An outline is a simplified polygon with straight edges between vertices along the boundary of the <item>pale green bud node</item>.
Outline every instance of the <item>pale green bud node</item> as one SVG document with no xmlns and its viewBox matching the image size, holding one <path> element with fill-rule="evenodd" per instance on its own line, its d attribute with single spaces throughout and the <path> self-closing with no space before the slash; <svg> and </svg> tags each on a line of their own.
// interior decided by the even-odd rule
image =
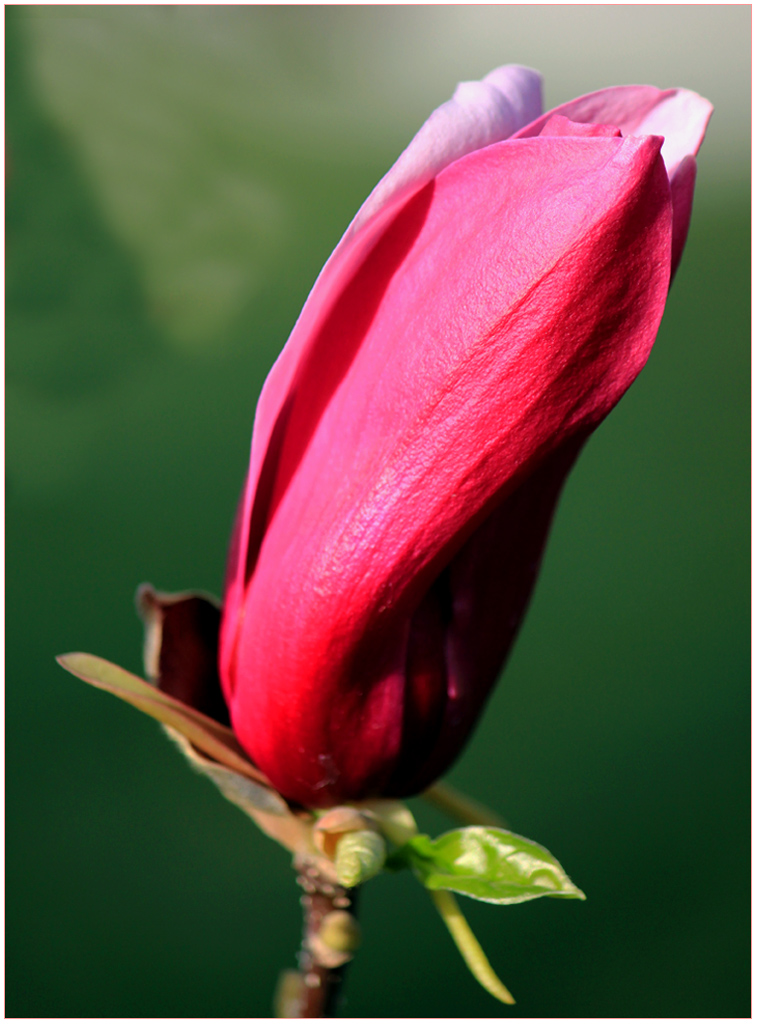
<svg viewBox="0 0 757 1024">
<path fill-rule="evenodd" d="M 335 863 L 338 882 L 348 888 L 361 884 L 379 873 L 383 867 L 386 857 L 386 845 L 383 839 L 375 830 L 361 830 L 344 833 L 340 838 L 336 847 Z"/>
<path fill-rule="evenodd" d="M 355 917 L 345 910 L 335 910 L 324 917 L 318 934 L 321 942 L 331 949 L 339 953 L 352 953 L 359 947 L 361 940 L 361 929 Z"/>
</svg>

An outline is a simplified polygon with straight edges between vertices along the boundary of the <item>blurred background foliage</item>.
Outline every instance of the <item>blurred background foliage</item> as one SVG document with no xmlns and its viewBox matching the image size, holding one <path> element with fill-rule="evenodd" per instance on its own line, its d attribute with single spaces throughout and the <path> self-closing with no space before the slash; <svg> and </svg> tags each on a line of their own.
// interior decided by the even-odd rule
<svg viewBox="0 0 757 1024">
<path fill-rule="evenodd" d="M 750 6 L 457 6 L 445 7 L 7 7 L 7 1006 L 11 1017 L 267 1017 L 276 971 L 292 964 L 300 928 L 297 895 L 286 856 L 182 763 L 151 721 L 60 672 L 52 656 L 70 649 L 90 650 L 139 672 L 141 638 L 130 595 L 143 579 L 167 590 L 221 588 L 227 536 L 245 468 L 256 395 L 320 268 L 359 204 L 434 106 L 448 98 L 459 78 L 478 78 L 502 62 L 524 62 L 544 71 L 548 106 L 605 85 L 642 80 L 697 89 L 717 107 L 704 150 L 689 244 L 649 366 L 585 451 L 565 492 L 532 608 L 502 683 L 451 780 L 503 811 L 514 829 L 547 844 L 590 898 L 585 904 L 549 901 L 502 909 L 467 902 L 469 917 L 525 1017 L 733 1017 L 749 1015 L 749 692 L 748 688 L 749 74 Z M 343 1013 L 352 1016 L 509 1016 L 467 974 L 423 891 L 407 876 L 369 882 L 363 897 L 364 945 L 349 976 Z M 423 826 L 438 833 L 447 823 L 416 801 Z"/>
</svg>

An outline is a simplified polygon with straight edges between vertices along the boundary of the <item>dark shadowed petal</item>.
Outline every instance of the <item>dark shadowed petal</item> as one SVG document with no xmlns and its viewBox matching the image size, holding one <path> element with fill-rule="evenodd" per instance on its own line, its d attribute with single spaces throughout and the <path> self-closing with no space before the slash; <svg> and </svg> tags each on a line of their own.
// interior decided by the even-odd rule
<svg viewBox="0 0 757 1024">
<path fill-rule="evenodd" d="M 137 592 L 137 606 L 145 624 L 145 664 L 147 674 L 159 689 L 222 724 L 230 725 L 229 713 L 222 693 L 218 671 L 218 643 L 220 623 L 220 610 L 217 604 L 207 596 L 193 593 L 166 594 L 157 592 L 148 584 L 143 584 Z"/>
<path fill-rule="evenodd" d="M 481 524 L 444 571 L 450 606 L 444 640 L 446 687 L 444 711 L 432 749 L 415 762 L 417 771 L 413 776 L 400 765 L 387 786 L 387 795 L 404 795 L 420 791 L 441 775 L 460 752 L 460 736 L 468 736 L 503 666 L 522 621 L 535 584 L 554 511 L 564 483 L 585 440 L 579 434 L 563 444 Z M 413 748 L 413 736 L 405 736 L 402 749 Z"/>
</svg>

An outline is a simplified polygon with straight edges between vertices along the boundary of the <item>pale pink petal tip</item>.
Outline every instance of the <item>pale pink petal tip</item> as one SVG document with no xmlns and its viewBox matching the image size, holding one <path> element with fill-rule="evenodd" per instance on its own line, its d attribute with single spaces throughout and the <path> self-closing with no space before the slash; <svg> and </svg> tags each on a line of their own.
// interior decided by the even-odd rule
<svg viewBox="0 0 757 1024">
<path fill-rule="evenodd" d="M 359 230 L 387 206 L 414 193 L 453 162 L 488 145 L 505 140 L 540 115 L 542 108 L 542 77 L 536 70 L 516 65 L 507 65 L 494 70 L 481 81 L 462 82 L 458 85 L 452 98 L 434 111 L 390 170 L 378 184 L 356 215 L 348 234 Z"/>
<path fill-rule="evenodd" d="M 487 74 L 483 81 L 496 87 L 505 97 L 513 110 L 517 123 L 514 132 L 539 117 L 543 110 L 543 79 L 539 72 L 528 67 L 517 65 L 504 65 Z"/>
<path fill-rule="evenodd" d="M 633 134 L 662 135 L 665 139 L 661 152 L 671 180 L 682 160 L 688 156 L 695 156 L 702 142 L 713 108 L 708 101 L 696 93 L 683 89 L 677 89 L 655 106 L 644 118 Z"/>
</svg>

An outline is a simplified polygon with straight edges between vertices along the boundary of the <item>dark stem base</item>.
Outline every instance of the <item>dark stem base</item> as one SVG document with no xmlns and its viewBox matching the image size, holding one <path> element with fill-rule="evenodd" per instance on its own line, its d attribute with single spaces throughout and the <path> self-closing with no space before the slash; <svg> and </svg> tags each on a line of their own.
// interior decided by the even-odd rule
<svg viewBox="0 0 757 1024">
<path fill-rule="evenodd" d="M 335 1016 L 341 985 L 356 943 L 348 941 L 357 933 L 357 925 L 354 919 L 357 890 L 345 888 L 324 877 L 312 863 L 296 861 L 297 883 L 303 891 L 300 901 L 303 909 L 303 935 L 301 948 L 298 954 L 298 970 L 282 972 L 276 997 L 276 1013 L 278 1017 L 298 1018 Z M 336 928 L 338 941 L 334 941 L 334 923 L 351 925 L 343 935 L 344 928 Z"/>
</svg>

